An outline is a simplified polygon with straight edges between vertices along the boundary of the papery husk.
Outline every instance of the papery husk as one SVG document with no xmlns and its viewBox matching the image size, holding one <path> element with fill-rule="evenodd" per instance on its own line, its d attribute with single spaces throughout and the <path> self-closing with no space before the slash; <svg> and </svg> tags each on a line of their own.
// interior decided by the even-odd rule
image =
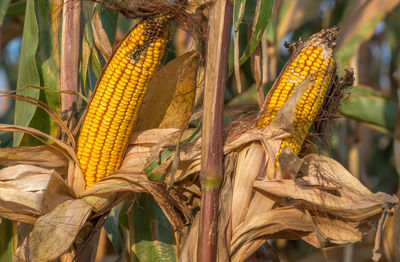
<svg viewBox="0 0 400 262">
<path fill-rule="evenodd" d="M 56 145 L 51 146 L 47 145 L 42 145 L 40 146 L 34 146 L 10 147 L 0 148 L 0 165 L 11 166 L 19 164 L 32 165 L 38 166 L 46 168 L 60 168 L 68 166 L 68 162 L 64 155 L 54 146 Z"/>
<path fill-rule="evenodd" d="M 132 174 L 130 169 L 121 168 L 113 175 L 107 177 L 101 181 L 95 184 L 84 192 L 81 197 L 92 205 L 94 211 L 99 214 L 103 213 L 109 210 L 124 198 L 121 194 L 128 192 L 142 192 L 151 194 L 157 202 L 165 214 L 176 231 L 182 231 L 185 222 L 183 217 L 177 212 L 176 212 L 178 205 L 175 200 L 171 198 L 166 189 L 166 184 L 159 182 L 150 182 L 143 173 L 134 173 Z"/>
<path fill-rule="evenodd" d="M 82 191 L 80 196 L 75 196 L 62 178 L 56 171 L 29 165 L 15 165 L 0 170 L 0 215 L 11 220 L 35 225 L 27 241 L 21 249 L 22 253 L 29 252 L 23 257 L 28 257 L 33 261 L 47 261 L 57 258 L 70 249 L 78 233 L 93 219 L 104 214 L 126 197 L 126 193 L 133 192 L 142 192 L 151 194 L 160 206 L 176 231 L 181 232 L 186 222 L 185 217 L 178 212 L 179 206 L 175 200 L 168 194 L 166 184 L 159 182 L 150 182 L 143 173 L 133 173 L 128 169 L 120 169 L 115 174 L 108 177 L 86 190 Z M 80 248 L 84 248 L 81 243 Z"/>
<path fill-rule="evenodd" d="M 35 223 L 38 217 L 47 213 L 63 202 L 69 200 L 73 199 L 73 195 L 68 188 L 61 177 L 56 171 L 30 165 L 15 165 L 0 170 L 0 212 L 1 216 L 9 219 L 15 221 L 31 224 Z"/>
<path fill-rule="evenodd" d="M 138 119 L 133 130 L 140 131 L 155 128 L 181 128 L 186 125 L 191 115 L 193 108 L 196 90 L 196 79 L 199 63 L 199 54 L 194 51 L 190 51 L 176 58 L 165 65 L 156 72 L 150 84 L 142 105 L 140 109 Z"/>
<path fill-rule="evenodd" d="M 29 254 L 31 261 L 49 261 L 57 258 L 63 253 L 67 252 L 92 211 L 92 207 L 86 201 L 79 199 L 75 199 L 66 201 L 59 205 L 53 210 L 45 215 L 40 217 L 35 224 L 31 232 L 28 244 Z"/>
</svg>

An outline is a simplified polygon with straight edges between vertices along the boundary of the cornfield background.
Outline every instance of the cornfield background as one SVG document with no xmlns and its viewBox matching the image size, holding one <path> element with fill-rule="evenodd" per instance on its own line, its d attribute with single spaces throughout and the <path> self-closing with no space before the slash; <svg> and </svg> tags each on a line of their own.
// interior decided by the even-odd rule
<svg viewBox="0 0 400 262">
<path fill-rule="evenodd" d="M 260 92 L 257 87 L 261 87 L 264 94 L 268 92 L 290 55 L 283 43 L 306 38 L 324 28 L 339 26 L 340 30 L 335 55 L 339 73 L 350 67 L 355 71 L 355 82 L 348 95 L 339 106 L 336 121 L 330 134 L 312 134 L 308 146 L 312 150 L 337 160 L 373 192 L 381 191 L 386 193 L 399 195 L 400 153 L 400 127 L 398 99 L 400 92 L 400 2 L 396 0 L 258 0 L 234 0 L 233 27 L 229 50 L 228 75 L 224 92 L 224 124 L 230 123 L 236 114 L 256 111 L 260 102 Z M 72 39 L 78 27 L 79 44 L 68 50 L 67 56 L 78 57 L 79 67 L 76 90 L 88 98 L 95 87 L 96 81 L 112 52 L 112 47 L 140 20 L 127 18 L 119 12 L 92 1 L 52 0 L 0 0 L 0 30 L 1 34 L 0 61 L 0 91 L 19 90 L 17 94 L 35 98 L 47 104 L 69 125 L 75 125 L 74 117 L 82 114 L 87 102 L 74 104 L 73 111 L 62 111 L 68 107 L 63 104 L 74 95 L 57 92 L 74 84 L 69 71 L 64 73 L 63 79 L 73 83 L 62 82 L 60 70 L 64 70 L 60 49 L 64 47 L 64 37 Z M 112 210 L 100 233 L 96 261 L 112 261 L 128 258 L 132 261 L 174 261 L 176 257 L 176 246 L 172 227 L 160 208 L 151 196 L 143 193 L 135 196 L 135 203 L 126 201 Z M 300 240 L 279 239 L 270 241 L 281 261 L 370 261 L 374 242 L 374 233 L 364 236 L 362 242 L 326 249 L 317 249 Z M 197 81 L 196 113 L 201 112 L 201 96 L 204 83 L 201 78 L 206 58 L 204 48 L 205 38 L 190 26 L 185 27 L 176 23 L 169 27 L 170 40 L 161 63 L 178 61 L 164 72 L 164 77 L 172 76 L 189 59 L 173 60 L 189 51 L 199 52 L 200 58 Z M 60 136 L 57 122 L 43 110 L 31 104 L 0 95 L 0 123 L 27 126 L 34 128 L 53 136 Z M 397 210 L 387 222 L 382 239 L 383 261 L 400 261 L 399 214 Z M 16 223 L 0 217 L 0 261 L 13 261 L 18 237 L 24 232 L 24 226 L 19 226 L 18 233 Z M 0 131 L 0 147 L 24 145 L 35 146 L 43 143 L 27 135 Z M 205 10 L 203 16 L 207 17 L 208 1 L 189 0 L 188 10 L 193 14 Z M 72 12 L 78 12 L 68 30 L 62 27 L 66 6 L 72 4 Z M 125 245 L 124 235 L 134 239 L 133 256 L 126 255 L 129 251 Z M 247 261 L 264 261 L 265 252 L 261 249 Z M 154 118 L 160 108 L 154 103 L 149 118 Z M 192 118 L 191 127 L 198 127 L 198 118 Z M 21 89 L 28 85 L 41 86 L 47 89 L 28 88 Z M 99 1 L 112 5 L 113 1 Z M 76 2 L 81 3 L 81 7 L 75 7 Z M 239 11 L 239 6 L 245 11 Z"/>
</svg>

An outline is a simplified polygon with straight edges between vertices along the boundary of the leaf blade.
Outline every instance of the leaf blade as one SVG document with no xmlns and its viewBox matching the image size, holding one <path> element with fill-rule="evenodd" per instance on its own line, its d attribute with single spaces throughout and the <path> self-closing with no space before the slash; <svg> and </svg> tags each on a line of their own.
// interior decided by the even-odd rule
<svg viewBox="0 0 400 262">
<path fill-rule="evenodd" d="M 18 74 L 17 89 L 20 89 L 27 85 L 40 85 L 40 79 L 35 57 L 39 41 L 38 29 L 38 25 L 36 21 L 36 14 L 33 0 L 28 0 L 26 6 L 25 21 L 22 40 L 20 57 Z M 34 116 L 37 107 L 31 104 L 26 103 L 19 101 L 15 101 L 15 116 L 14 123 L 17 125 L 28 126 Z M 28 88 L 17 92 L 18 95 L 29 96 L 38 99 L 40 91 L 36 89 Z M 22 140 L 23 134 L 21 133 L 15 133 L 14 136 L 13 146 L 18 146 Z"/>
</svg>

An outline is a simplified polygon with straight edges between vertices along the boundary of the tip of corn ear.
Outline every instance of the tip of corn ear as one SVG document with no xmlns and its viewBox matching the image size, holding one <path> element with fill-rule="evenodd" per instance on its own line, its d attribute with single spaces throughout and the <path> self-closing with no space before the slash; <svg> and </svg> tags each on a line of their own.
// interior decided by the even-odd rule
<svg viewBox="0 0 400 262">
<path fill-rule="evenodd" d="M 322 44 L 326 44 L 328 47 L 333 48 L 336 46 L 336 39 L 339 33 L 339 27 L 335 26 L 334 27 L 323 29 L 317 33 L 313 34 L 309 39 L 308 42 L 314 42 Z"/>
</svg>

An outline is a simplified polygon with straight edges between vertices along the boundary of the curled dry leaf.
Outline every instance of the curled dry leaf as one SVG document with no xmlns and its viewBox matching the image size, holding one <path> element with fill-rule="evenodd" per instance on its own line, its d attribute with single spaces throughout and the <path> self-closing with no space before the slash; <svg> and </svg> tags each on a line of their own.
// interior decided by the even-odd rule
<svg viewBox="0 0 400 262">
<path fill-rule="evenodd" d="M 125 197 L 124 193 L 129 192 L 137 193 L 142 192 L 151 194 L 169 219 L 175 230 L 180 231 L 182 230 L 184 224 L 184 220 L 176 211 L 177 203 L 168 195 L 165 183 L 155 182 L 150 182 L 143 173 L 134 173 L 129 169 L 119 169 L 115 174 L 107 177 L 83 192 L 81 196 L 82 198 L 92 205 L 94 211 L 99 214 L 104 213 L 109 210 Z"/>
<path fill-rule="evenodd" d="M 62 178 L 57 172 L 39 167 L 28 165 L 16 165 L 0 170 L 0 210 L 1 216 L 16 221 L 31 224 L 35 222 L 38 217 L 47 213 L 63 202 L 73 198 L 72 194 Z"/>
<path fill-rule="evenodd" d="M 380 192 L 374 194 L 367 189 L 336 161 L 327 157 L 316 155 L 310 155 L 301 160 L 296 157 L 289 149 L 282 152 L 279 159 L 292 160 L 288 163 L 299 163 L 296 174 L 292 174 L 290 179 L 261 179 L 255 181 L 253 185 L 257 191 L 254 196 L 260 196 L 275 203 L 271 209 L 258 205 L 259 213 L 254 212 L 249 216 L 237 227 L 232 229 L 231 251 L 232 261 L 241 261 L 248 256 L 249 251 L 255 250 L 263 243 L 260 239 L 282 238 L 295 239 L 301 238 L 316 247 L 321 247 L 339 244 L 351 243 L 361 240 L 362 235 L 377 223 L 381 214 L 392 211 L 398 200 L 395 196 L 390 196 Z M 250 206 L 248 213 L 252 211 Z M 298 172 L 303 172 L 299 176 Z"/>
<path fill-rule="evenodd" d="M 58 150 L 51 146 L 47 145 L 42 146 L 28 147 L 0 148 L 0 165 L 6 165 L 4 166 L 21 164 L 38 166 L 46 168 L 59 168 L 67 166 L 68 162 L 64 155 Z"/>
<path fill-rule="evenodd" d="M 30 234 L 30 237 L 28 245 L 30 258 L 33 261 L 49 261 L 57 258 L 68 250 L 86 221 L 90 214 L 92 209 L 90 205 L 86 201 L 79 199 L 75 199 L 66 201 L 50 212 L 45 215 L 40 217 L 35 224 Z"/>
<path fill-rule="evenodd" d="M 104 28 L 100 17 L 97 10 L 95 10 L 93 14 L 92 20 L 91 22 L 93 33 L 94 39 L 96 46 L 100 51 L 106 61 L 108 61 L 112 54 L 112 47 L 106 32 Z"/>
</svg>

